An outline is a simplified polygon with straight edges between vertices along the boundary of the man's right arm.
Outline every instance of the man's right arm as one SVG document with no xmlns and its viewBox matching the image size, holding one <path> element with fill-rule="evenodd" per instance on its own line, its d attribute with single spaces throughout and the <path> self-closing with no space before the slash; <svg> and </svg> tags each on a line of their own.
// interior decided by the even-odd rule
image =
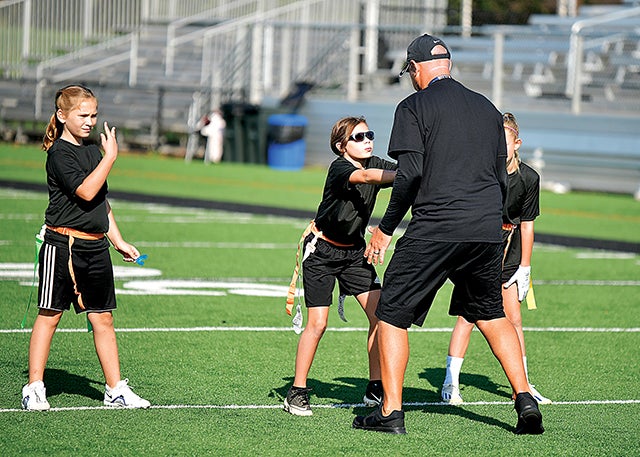
<svg viewBox="0 0 640 457">
<path fill-rule="evenodd" d="M 392 235 L 394 231 L 398 226 L 415 200 L 415 198 L 419 189 L 422 176 L 423 158 L 423 154 L 416 152 L 409 151 L 397 154 L 398 158 L 398 169 L 391 193 L 389 204 L 381 221 L 378 226 L 381 232 L 387 235 Z"/>
</svg>

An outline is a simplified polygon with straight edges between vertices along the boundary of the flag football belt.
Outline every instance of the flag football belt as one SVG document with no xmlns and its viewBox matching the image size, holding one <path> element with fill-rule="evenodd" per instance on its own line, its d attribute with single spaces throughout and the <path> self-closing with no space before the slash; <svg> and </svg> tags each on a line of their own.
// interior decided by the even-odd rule
<svg viewBox="0 0 640 457">
<path fill-rule="evenodd" d="M 65 236 L 87 240 L 97 240 L 101 239 L 105 237 L 105 233 L 89 233 L 67 227 L 53 227 L 47 225 L 46 228 L 50 230 Z"/>
<path fill-rule="evenodd" d="M 105 233 L 89 233 L 67 227 L 53 227 L 47 225 L 47 229 L 51 230 L 62 235 L 67 236 L 69 240 L 68 247 L 69 254 L 68 265 L 69 272 L 74 286 L 74 291 L 77 296 L 78 304 L 82 310 L 86 309 L 84 305 L 82 294 L 78 289 L 77 285 L 75 272 L 73 267 L 72 256 L 72 247 L 76 238 L 86 240 L 99 240 L 105 237 Z M 88 330 L 91 331 L 90 323 L 87 317 Z"/>
<path fill-rule="evenodd" d="M 334 246 L 346 248 L 354 246 L 354 244 L 347 244 L 334 241 L 325 236 L 316 226 L 313 219 L 304 231 L 299 241 L 296 254 L 296 263 L 294 269 L 287 296 L 285 309 L 288 315 L 292 315 L 293 306 L 295 302 L 296 292 L 301 277 L 300 272 L 300 268 L 302 263 L 309 255 L 315 251 L 315 247 L 318 239 L 321 239 Z M 296 314 L 293 319 L 293 327 L 297 334 L 301 331 L 302 317 L 300 296 L 296 308 Z M 314 235 L 313 239 L 304 247 L 304 241 L 310 233 Z"/>
</svg>

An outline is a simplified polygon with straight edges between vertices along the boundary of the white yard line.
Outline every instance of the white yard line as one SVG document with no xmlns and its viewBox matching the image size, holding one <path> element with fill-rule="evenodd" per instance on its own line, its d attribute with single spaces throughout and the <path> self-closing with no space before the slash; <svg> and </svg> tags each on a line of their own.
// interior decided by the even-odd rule
<svg viewBox="0 0 640 457">
<path fill-rule="evenodd" d="M 258 404 L 244 405 L 231 404 L 227 405 L 187 405 L 183 404 L 169 405 L 153 405 L 148 409 L 169 409 L 173 410 L 190 409 L 238 410 L 282 409 L 282 404 L 278 404 L 256 405 Z M 403 404 L 406 407 L 419 407 L 432 406 L 457 408 L 479 406 L 509 406 L 513 405 L 513 401 L 499 401 L 493 402 L 481 401 L 479 402 L 466 402 L 461 405 L 451 405 L 441 402 L 407 402 Z M 555 401 L 548 405 L 543 405 L 542 408 L 546 409 L 553 406 L 576 405 L 615 405 L 640 404 L 640 400 L 589 400 L 567 401 Z M 124 409 L 105 406 L 79 406 L 77 407 L 54 407 L 48 410 L 48 412 L 81 411 L 91 410 L 95 411 L 100 410 L 113 410 Z M 348 409 L 366 406 L 362 403 L 358 403 L 352 404 L 343 403 L 341 404 L 313 404 L 314 408 L 331 409 Z M 18 408 L 1 408 L 0 413 L 10 413 L 15 412 L 28 413 Z"/>
</svg>

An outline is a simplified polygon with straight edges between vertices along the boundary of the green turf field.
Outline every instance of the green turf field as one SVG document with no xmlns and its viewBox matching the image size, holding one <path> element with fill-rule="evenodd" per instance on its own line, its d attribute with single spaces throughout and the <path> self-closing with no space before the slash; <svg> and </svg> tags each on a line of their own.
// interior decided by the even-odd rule
<svg viewBox="0 0 640 457">
<path fill-rule="evenodd" d="M 102 409 L 103 379 L 84 317 L 67 312 L 55 337 L 45 379 L 52 410 L 45 413 L 20 411 L 20 390 L 26 379 L 29 328 L 37 313 L 31 306 L 25 331 L 19 329 L 32 288 L 34 235 L 40 227 L 47 202 L 45 193 L 0 189 L 0 445 L 3 455 L 372 455 L 608 455 L 637 455 L 640 448 L 640 369 L 638 365 L 640 321 L 640 259 L 639 255 L 536 244 L 533 271 L 538 311 L 523 310 L 531 380 L 554 404 L 541 406 L 546 432 L 541 436 L 514 436 L 516 418 L 505 376 L 479 333 L 474 332 L 461 378 L 465 403 L 459 407 L 439 404 L 439 391 L 453 318 L 446 315 L 450 287 L 443 288 L 424 328 L 410 332 L 411 354 L 405 386 L 407 436 L 390 436 L 354 430 L 349 427 L 355 415 L 369 411 L 361 403 L 367 380 L 365 316 L 352 298 L 346 301 L 347 324 L 333 311 L 310 375 L 314 416 L 306 418 L 292 417 L 281 410 L 282 399 L 292 380 L 297 338 L 284 311 L 284 298 L 295 259 L 295 246 L 307 220 L 111 200 L 124 237 L 150 256 L 143 267 L 125 264 L 113 252 L 119 308 L 115 313 L 123 374 L 135 391 L 153 403 L 149 411 L 109 410 Z M 148 155 L 120 157 L 109 181 L 112 189 L 316 210 L 322 188 L 324 169 L 289 173 L 258 167 L 224 164 L 219 167 Z M 543 195 L 540 228 L 556 234 L 569 226 L 582 236 L 639 242 L 640 205 L 629 197 L 593 194 Z M 0 180 L 43 181 L 42 151 L 0 145 Z M 388 190 L 380 200 L 383 209 Z"/>
</svg>

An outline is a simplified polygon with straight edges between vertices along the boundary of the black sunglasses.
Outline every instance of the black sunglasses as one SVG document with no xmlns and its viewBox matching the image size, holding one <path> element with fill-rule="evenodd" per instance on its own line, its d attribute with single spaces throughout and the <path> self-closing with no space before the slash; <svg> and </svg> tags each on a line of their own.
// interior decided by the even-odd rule
<svg viewBox="0 0 640 457">
<path fill-rule="evenodd" d="M 375 136 L 374 132 L 370 130 L 364 132 L 360 132 L 353 134 L 349 137 L 349 140 L 352 140 L 356 142 L 360 142 L 364 141 L 365 137 L 371 141 L 373 141 Z"/>
</svg>

